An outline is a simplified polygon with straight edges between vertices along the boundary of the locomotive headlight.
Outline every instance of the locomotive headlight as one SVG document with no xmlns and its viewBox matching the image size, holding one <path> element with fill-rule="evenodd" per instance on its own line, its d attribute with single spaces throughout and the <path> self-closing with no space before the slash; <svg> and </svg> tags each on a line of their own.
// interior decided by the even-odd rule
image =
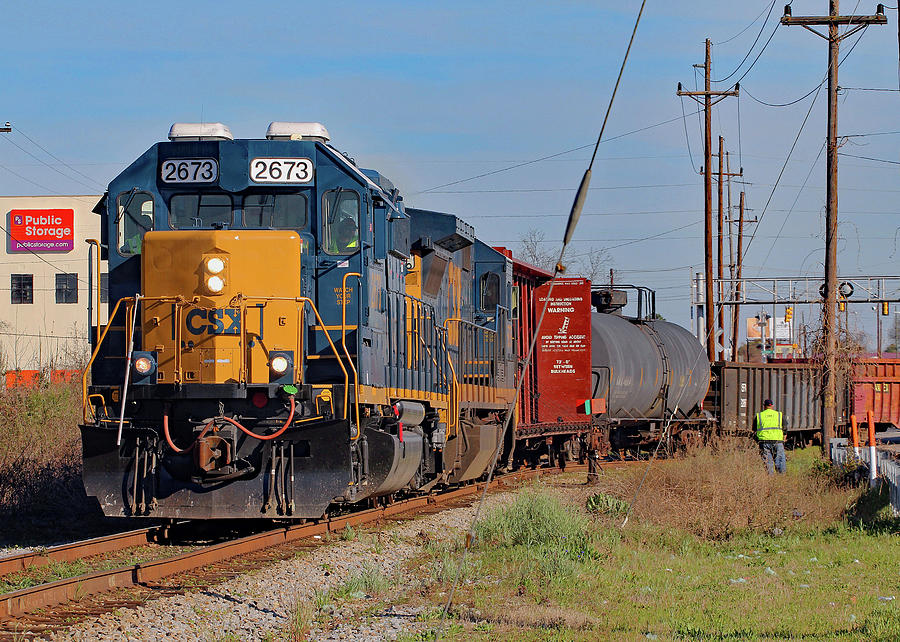
<svg viewBox="0 0 900 642">
<path fill-rule="evenodd" d="M 277 374 L 282 374 L 286 372 L 289 366 L 289 360 L 284 356 L 279 355 L 272 358 L 270 362 L 270 366 L 271 370 Z"/>
<path fill-rule="evenodd" d="M 210 292 L 217 293 L 221 292 L 224 288 L 225 283 L 222 277 L 214 275 L 209 277 L 206 282 L 207 287 Z"/>
<path fill-rule="evenodd" d="M 217 257 L 212 258 L 208 259 L 205 266 L 207 271 L 208 272 L 213 275 L 219 274 L 223 271 L 225 267 L 225 263 L 222 259 Z"/>
<path fill-rule="evenodd" d="M 135 359 L 133 365 L 136 372 L 142 375 L 146 375 L 152 370 L 153 366 L 153 361 L 148 357 L 140 357 Z"/>
</svg>

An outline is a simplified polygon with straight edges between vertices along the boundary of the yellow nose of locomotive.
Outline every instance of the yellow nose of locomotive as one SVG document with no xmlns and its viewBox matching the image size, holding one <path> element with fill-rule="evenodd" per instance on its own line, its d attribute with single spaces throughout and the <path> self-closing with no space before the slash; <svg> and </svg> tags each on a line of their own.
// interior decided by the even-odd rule
<svg viewBox="0 0 900 642">
<path fill-rule="evenodd" d="M 275 381 L 300 382 L 303 350 L 303 307 L 300 274 L 302 241 L 296 232 L 261 230 L 195 230 L 149 232 L 144 236 L 142 252 L 142 326 L 143 350 L 157 352 L 157 383 L 269 383 Z"/>
</svg>

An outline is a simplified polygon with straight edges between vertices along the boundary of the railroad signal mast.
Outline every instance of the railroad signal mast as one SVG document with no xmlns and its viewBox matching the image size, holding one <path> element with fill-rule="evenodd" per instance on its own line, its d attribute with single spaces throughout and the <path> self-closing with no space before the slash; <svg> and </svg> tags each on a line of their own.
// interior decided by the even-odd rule
<svg viewBox="0 0 900 642">
<path fill-rule="evenodd" d="M 824 321 L 823 326 L 825 357 L 823 372 L 823 453 L 827 453 L 829 444 L 834 435 L 836 386 L 835 377 L 836 358 L 835 321 L 835 306 L 837 295 L 837 131 L 837 108 L 839 45 L 841 40 L 872 24 L 887 24 L 883 5 L 878 3 L 875 15 L 839 15 L 839 0 L 829 0 L 829 14 L 825 16 L 792 16 L 790 4 L 785 6 L 781 24 L 788 26 L 799 25 L 828 41 L 828 106 L 827 129 L 827 184 L 826 195 Z M 827 36 L 812 27 L 815 26 L 828 26 Z M 842 24 L 849 27 L 843 34 L 839 34 L 838 29 Z"/>
</svg>

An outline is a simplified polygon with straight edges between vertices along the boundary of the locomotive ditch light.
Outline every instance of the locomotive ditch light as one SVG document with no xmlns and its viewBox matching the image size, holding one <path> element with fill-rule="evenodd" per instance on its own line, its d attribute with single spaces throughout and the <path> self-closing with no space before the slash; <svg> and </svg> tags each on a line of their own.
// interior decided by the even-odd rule
<svg viewBox="0 0 900 642">
<path fill-rule="evenodd" d="M 206 285 L 208 290 L 213 293 L 220 293 L 224 289 L 225 283 L 221 276 L 214 275 L 207 278 Z"/>
<path fill-rule="evenodd" d="M 271 359 L 270 363 L 270 367 L 274 373 L 280 374 L 284 374 L 287 370 L 289 366 L 289 361 L 285 356 L 279 355 Z"/>
<path fill-rule="evenodd" d="M 151 372 L 153 368 L 153 361 L 148 357 L 144 356 L 138 358 L 134 360 L 134 367 L 135 371 L 142 375 L 145 375 Z"/>
<path fill-rule="evenodd" d="M 225 263 L 222 258 L 214 257 L 206 260 L 206 271 L 213 275 L 220 274 L 225 268 Z"/>
</svg>

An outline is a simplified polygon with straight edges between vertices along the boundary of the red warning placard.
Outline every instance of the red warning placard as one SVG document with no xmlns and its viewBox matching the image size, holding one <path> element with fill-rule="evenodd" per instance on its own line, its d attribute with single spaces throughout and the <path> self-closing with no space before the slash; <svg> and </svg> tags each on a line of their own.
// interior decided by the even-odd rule
<svg viewBox="0 0 900 642">
<path fill-rule="evenodd" d="M 558 279 L 555 283 L 545 317 L 541 326 L 536 351 L 536 362 L 539 394 L 538 403 L 538 415 L 540 423 L 553 422 L 584 421 L 583 403 L 591 397 L 591 323 L 590 282 L 585 279 L 567 279 Z M 535 306 L 538 314 L 547 299 L 550 287 L 549 283 L 535 289 Z"/>
<path fill-rule="evenodd" d="M 9 252 L 71 252 L 74 248 L 74 209 L 45 209 L 35 210 L 15 209 L 10 211 L 9 218 Z"/>
</svg>

